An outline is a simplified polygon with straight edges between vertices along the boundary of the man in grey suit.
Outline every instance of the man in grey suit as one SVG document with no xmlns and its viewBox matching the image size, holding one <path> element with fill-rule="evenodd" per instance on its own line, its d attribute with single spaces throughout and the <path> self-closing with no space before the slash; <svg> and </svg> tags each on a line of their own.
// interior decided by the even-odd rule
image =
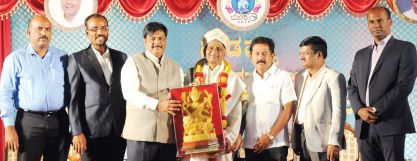
<svg viewBox="0 0 417 161">
<path fill-rule="evenodd" d="M 85 49 L 70 55 L 69 58 L 68 72 L 71 90 L 71 98 L 69 108 L 69 115 L 73 138 L 74 151 L 75 150 L 82 155 L 82 161 L 122 161 L 126 147 L 126 141 L 120 136 L 124 125 L 126 112 L 125 107 L 126 103 L 122 95 L 120 79 L 121 69 L 124 64 L 127 57 L 125 53 L 107 47 L 106 43 L 108 36 L 108 20 L 103 16 L 98 14 L 94 14 L 87 17 L 85 21 L 86 33 L 90 41 L 91 45 Z"/>
<path fill-rule="evenodd" d="M 387 8 L 381 7 L 376 7 L 369 10 L 367 16 L 369 31 L 374 38 L 370 45 L 358 51 L 355 56 L 348 84 L 349 99 L 352 105 L 356 120 L 355 127 L 355 133 L 359 143 L 361 157 L 363 161 L 400 161 L 404 160 L 404 145 L 406 133 L 415 133 L 415 129 L 408 99 L 408 95 L 412 92 L 417 73 L 417 59 L 416 48 L 412 43 L 395 39 L 390 32 L 392 21 L 390 17 L 390 12 Z"/>
<path fill-rule="evenodd" d="M 325 59 L 327 56 L 327 44 L 323 39 L 317 36 L 313 36 L 305 39 L 300 43 L 300 54 L 301 64 L 305 69 L 299 72 L 295 78 L 295 90 L 298 100 L 294 128 L 293 137 L 296 143 L 296 152 L 300 152 L 300 161 L 331 161 L 338 160 L 339 156 L 339 151 L 341 150 L 346 114 L 346 88 L 345 77 L 340 73 L 326 66 Z"/>
</svg>

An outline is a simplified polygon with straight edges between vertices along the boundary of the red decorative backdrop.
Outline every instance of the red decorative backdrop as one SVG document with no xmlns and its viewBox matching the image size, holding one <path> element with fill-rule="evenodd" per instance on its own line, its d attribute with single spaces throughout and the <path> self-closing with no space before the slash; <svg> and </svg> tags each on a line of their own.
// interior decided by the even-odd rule
<svg viewBox="0 0 417 161">
<path fill-rule="evenodd" d="M 377 4 L 378 4 L 380 0 L 343 0 L 341 2 L 344 9 L 350 14 L 356 16 L 362 16 L 366 14 L 366 12 Z"/>
</svg>

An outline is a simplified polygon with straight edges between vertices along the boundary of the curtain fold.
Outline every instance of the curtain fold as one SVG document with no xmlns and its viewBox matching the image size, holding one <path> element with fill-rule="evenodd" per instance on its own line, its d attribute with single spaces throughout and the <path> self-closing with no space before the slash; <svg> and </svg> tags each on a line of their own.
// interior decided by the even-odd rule
<svg viewBox="0 0 417 161">
<path fill-rule="evenodd" d="M 301 11 L 308 16 L 311 17 L 323 16 L 323 15 L 327 14 L 331 7 L 334 3 L 335 0 L 296 0 L 298 6 Z"/>
<path fill-rule="evenodd" d="M 6 56 L 10 54 L 11 50 L 11 28 L 10 17 L 9 17 L 0 21 L 0 78 L 4 60 L 6 57 Z M 0 118 L 0 159 L 3 159 L 5 155 L 4 152 L 4 146 L 5 142 L 4 133 L 4 126 L 2 121 Z"/>
<path fill-rule="evenodd" d="M 270 0 L 270 6 L 268 14 L 266 19 L 269 20 L 275 20 L 281 17 L 284 13 L 289 7 L 291 3 L 291 0 Z"/>
<path fill-rule="evenodd" d="M 363 16 L 366 15 L 367 11 L 379 3 L 380 0 L 342 0 L 341 2 L 344 9 L 349 13 L 353 15 L 359 16 Z M 387 1 L 388 3 L 388 0 Z"/>
<path fill-rule="evenodd" d="M 171 16 L 178 20 L 183 21 L 188 21 L 196 17 L 198 13 L 200 13 L 201 10 L 203 5 L 203 0 L 192 0 L 194 1 L 186 0 L 163 0 L 165 7 L 166 5 L 167 10 Z"/>
<path fill-rule="evenodd" d="M 150 16 L 157 7 L 158 5 L 158 0 L 119 0 L 119 7 L 122 11 L 124 13 L 129 17 L 133 19 L 144 19 Z"/>
</svg>

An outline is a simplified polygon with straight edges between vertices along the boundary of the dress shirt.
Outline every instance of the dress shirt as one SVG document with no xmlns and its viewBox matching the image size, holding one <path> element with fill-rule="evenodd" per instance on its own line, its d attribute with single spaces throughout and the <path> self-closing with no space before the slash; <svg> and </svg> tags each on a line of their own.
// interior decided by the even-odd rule
<svg viewBox="0 0 417 161">
<path fill-rule="evenodd" d="M 289 73 L 280 69 L 274 63 L 264 74 L 263 79 L 255 70 L 250 79 L 244 79 L 247 86 L 249 97 L 249 104 L 246 115 L 246 125 L 244 137 L 244 147 L 247 148 L 252 149 L 260 137 L 265 134 L 268 134 L 276 122 L 278 117 L 284 109 L 284 105 L 292 101 L 296 100 L 296 95 L 294 90 L 294 86 Z M 271 148 L 285 146 L 289 146 L 288 133 L 288 129 L 286 127 L 278 133 L 267 148 Z"/>
<path fill-rule="evenodd" d="M 373 72 L 378 61 L 387 42 L 392 36 L 390 33 L 387 37 L 382 40 L 379 44 L 375 44 L 375 41 L 373 47 L 371 63 L 371 67 L 370 72 L 368 78 L 366 92 L 366 106 L 368 107 L 370 106 L 369 99 L 369 85 L 372 75 Z"/>
<path fill-rule="evenodd" d="M 305 98 L 309 98 L 312 96 L 313 88 L 317 82 L 317 76 L 325 66 L 325 63 L 316 73 L 314 76 L 310 74 L 308 70 L 306 70 L 303 74 L 307 75 L 305 76 L 306 80 L 303 82 L 303 86 L 301 90 L 301 95 L 299 99 L 299 104 L 298 108 L 297 119 L 296 120 L 298 124 L 302 124 L 304 123 L 306 112 L 305 114 L 307 103 L 308 105 L 308 99 L 303 99 Z"/>
<path fill-rule="evenodd" d="M 124 98 L 135 105 L 135 107 L 142 108 L 144 108 L 152 110 L 156 110 L 157 105 L 159 102 L 159 100 L 148 96 L 144 93 L 140 91 L 139 90 L 141 85 L 141 81 L 138 77 L 139 73 L 135 64 L 135 62 L 130 56 L 126 61 L 121 71 L 121 78 L 122 90 Z M 161 66 L 165 61 L 165 56 L 163 55 L 161 59 L 162 60 L 160 60 L 150 52 L 146 51 L 145 56 L 151 60 L 154 64 L 157 69 L 159 70 Z M 184 73 L 181 67 L 180 70 L 181 81 L 184 82 Z"/>
<path fill-rule="evenodd" d="M 64 99 L 64 89 L 65 87 L 64 76 L 68 55 L 62 51 L 54 47 L 50 46 L 47 52 L 43 58 L 40 57 L 32 47 L 29 45 L 11 53 L 5 60 L 0 83 L 0 101 L 1 117 L 3 120 L 5 126 L 14 126 L 16 115 L 16 108 L 20 108 L 33 111 L 49 111 L 58 110 L 66 106 Z"/>
<path fill-rule="evenodd" d="M 108 47 L 103 55 L 101 55 L 99 51 L 92 47 L 93 50 L 96 56 L 104 74 L 107 84 L 110 85 L 111 81 L 112 73 L 113 69 L 112 68 L 112 64 L 109 51 Z"/>
</svg>

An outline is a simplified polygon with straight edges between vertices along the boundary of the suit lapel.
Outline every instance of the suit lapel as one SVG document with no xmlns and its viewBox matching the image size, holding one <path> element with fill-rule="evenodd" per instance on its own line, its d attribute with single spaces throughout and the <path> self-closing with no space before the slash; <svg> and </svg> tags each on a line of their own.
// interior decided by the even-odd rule
<svg viewBox="0 0 417 161">
<path fill-rule="evenodd" d="M 307 98 L 301 98 L 303 99 L 307 99 L 307 104 L 309 104 L 312 99 L 317 92 L 317 91 L 321 84 L 324 78 L 324 76 L 327 71 L 327 67 L 325 67 L 320 71 L 319 72 L 316 79 L 317 79 L 314 84 L 311 90 L 312 90 L 310 96 L 305 97 Z M 306 72 L 308 72 L 307 69 Z M 307 80 L 307 78 L 304 79 Z"/>
<path fill-rule="evenodd" d="M 118 61 L 122 60 L 122 58 L 119 58 L 119 54 L 115 54 L 113 50 L 109 48 L 111 63 L 113 71 L 111 75 L 113 76 L 111 76 L 110 87 L 111 85 L 112 84 L 114 79 L 118 73 L 115 73 L 119 71 L 120 70 L 117 70 L 123 68 L 119 66 L 122 64 Z"/>
<path fill-rule="evenodd" d="M 384 60 L 390 52 L 392 49 L 395 43 L 395 41 L 394 37 L 391 37 L 388 41 L 381 54 L 380 58 L 379 58 L 371 76 L 370 82 L 372 82 L 373 78 L 375 74 L 376 73 L 378 72 Z"/>
<path fill-rule="evenodd" d="M 361 70 L 361 75 L 357 77 L 364 78 L 364 81 L 357 83 L 362 83 L 362 85 L 363 87 L 367 87 L 368 79 L 371 74 L 369 73 L 372 64 L 370 59 L 373 51 L 373 46 L 371 45 L 364 51 L 364 55 L 365 54 L 363 58 L 361 58 L 362 63 L 359 63 L 365 65 L 360 68 L 361 69 L 367 69 L 365 70 Z M 365 94 L 366 89 L 367 88 L 363 88 L 363 89 Z"/>
<path fill-rule="evenodd" d="M 98 74 L 100 78 L 104 80 L 104 82 L 106 82 L 105 79 L 106 81 L 103 70 L 102 69 L 94 52 L 91 46 L 87 49 L 87 56 L 92 65 Z"/>
</svg>

